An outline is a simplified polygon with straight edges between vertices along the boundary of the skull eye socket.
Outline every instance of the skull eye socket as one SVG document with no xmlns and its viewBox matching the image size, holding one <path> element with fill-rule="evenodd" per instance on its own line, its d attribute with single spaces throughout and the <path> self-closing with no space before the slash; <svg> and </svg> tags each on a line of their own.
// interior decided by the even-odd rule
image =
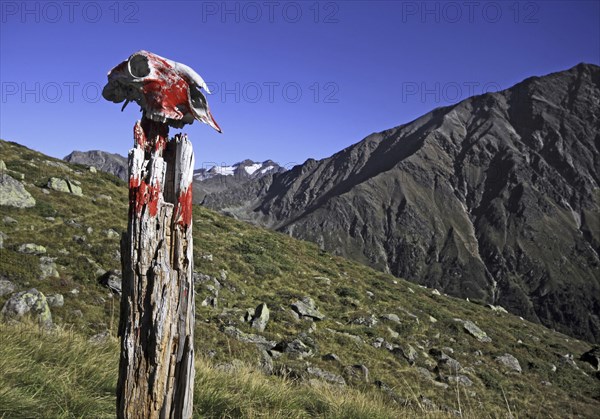
<svg viewBox="0 0 600 419">
<path fill-rule="evenodd" d="M 150 68 L 148 62 L 148 57 L 141 55 L 134 55 L 129 61 L 128 65 L 130 74 L 134 77 L 139 78 L 148 76 L 150 73 Z"/>
</svg>

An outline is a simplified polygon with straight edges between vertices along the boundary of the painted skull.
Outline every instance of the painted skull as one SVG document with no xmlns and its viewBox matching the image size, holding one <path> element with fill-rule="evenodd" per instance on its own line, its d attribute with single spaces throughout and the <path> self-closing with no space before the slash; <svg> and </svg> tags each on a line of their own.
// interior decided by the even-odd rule
<svg viewBox="0 0 600 419">
<path fill-rule="evenodd" d="M 176 128 L 180 128 L 187 124 L 192 124 L 195 119 L 204 122 L 220 132 L 220 128 L 210 112 L 206 98 L 200 89 L 210 92 L 201 76 L 188 66 L 159 56 L 150 52 L 142 50 L 135 53 L 111 70 L 108 74 L 108 82 L 101 93 L 106 100 L 118 103 L 125 101 L 122 111 L 130 101 L 135 101 L 142 109 L 146 118 L 167 124 Z"/>
</svg>

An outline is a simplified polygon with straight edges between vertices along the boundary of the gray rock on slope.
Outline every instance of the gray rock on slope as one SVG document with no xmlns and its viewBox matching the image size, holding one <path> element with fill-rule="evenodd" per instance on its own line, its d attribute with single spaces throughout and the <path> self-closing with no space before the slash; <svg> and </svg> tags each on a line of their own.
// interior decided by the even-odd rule
<svg viewBox="0 0 600 419">
<path fill-rule="evenodd" d="M 35 206 L 36 202 L 32 195 L 24 188 L 23 184 L 9 175 L 3 172 L 0 172 L 0 206 L 9 206 L 19 208 L 29 208 Z"/>
<path fill-rule="evenodd" d="M 16 288 L 13 282 L 10 281 L 4 278 L 0 277 L 0 297 L 10 294 L 14 292 Z"/>
<path fill-rule="evenodd" d="M 52 326 L 52 317 L 45 295 L 34 288 L 27 291 L 22 291 L 11 296 L 4 305 L 0 313 L 2 314 L 5 319 L 14 320 L 19 320 L 31 313 L 37 321 L 42 325 L 46 327 Z"/>
<path fill-rule="evenodd" d="M 410 123 L 374 134 L 322 161 L 310 160 L 270 179 L 247 182 L 242 191 L 230 190 L 205 197 L 204 205 L 318 244 L 322 248 L 452 295 L 501 306 L 515 314 L 588 341 L 600 342 L 600 317 L 595 309 L 600 303 L 600 203 L 597 192 L 600 187 L 598 171 L 600 124 L 600 66 L 582 63 L 566 71 L 528 79 L 504 91 L 472 97 L 452 106 L 438 108 Z"/>
</svg>

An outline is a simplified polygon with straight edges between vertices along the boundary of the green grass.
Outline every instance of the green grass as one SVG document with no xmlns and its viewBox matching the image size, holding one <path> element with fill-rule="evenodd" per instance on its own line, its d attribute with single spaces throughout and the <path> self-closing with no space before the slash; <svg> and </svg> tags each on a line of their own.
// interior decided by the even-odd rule
<svg viewBox="0 0 600 419">
<path fill-rule="evenodd" d="M 506 417 L 509 411 L 516 416 L 564 417 L 569 415 L 591 417 L 600 409 L 600 382 L 588 366 L 576 359 L 591 346 L 509 314 L 494 313 L 483 306 L 454 298 L 432 295 L 433 291 L 319 250 L 318 246 L 240 222 L 198 206 L 194 210 L 194 270 L 216 277 L 222 282 L 217 309 L 199 305 L 211 292 L 201 285 L 196 288 L 196 352 L 199 356 L 195 400 L 198 415 L 212 417 L 373 417 L 424 416 L 426 408 L 422 396 L 432 400 L 437 406 L 460 411 L 467 417 Z M 38 203 L 28 210 L 0 207 L 0 219 L 7 215 L 17 220 L 17 224 L 0 224 L 0 230 L 8 236 L 0 253 L 0 273 L 15 283 L 19 291 L 34 287 L 46 294 L 59 292 L 65 296 L 65 306 L 52 309 L 54 321 L 66 331 L 53 335 L 7 325 L 0 328 L 0 416 L 7 417 L 57 417 L 102 417 L 113 413 L 118 349 L 114 341 L 102 346 L 91 346 L 85 338 L 107 329 L 114 335 L 118 321 L 118 301 L 97 283 L 98 270 L 120 269 L 119 238 L 108 238 L 104 231 L 112 229 L 120 233 L 126 229 L 128 193 L 125 184 L 111 175 L 89 172 L 84 166 L 70 165 L 72 172 L 45 163 L 52 159 L 13 143 L 0 141 L 0 155 L 10 170 L 25 174 L 25 186 Z M 263 335 L 273 341 L 301 337 L 312 340 L 315 356 L 301 361 L 284 356 L 273 361 L 275 370 L 293 372 L 290 376 L 306 377 L 306 363 L 340 375 L 345 365 L 364 364 L 369 368 L 371 381 L 340 390 L 328 387 L 310 387 L 306 379 L 296 382 L 276 376 L 264 376 L 257 368 L 261 356 L 254 345 L 239 342 L 222 332 L 230 324 L 249 334 L 256 332 L 239 317 L 262 302 L 268 303 L 272 317 Z M 474 386 L 443 389 L 420 375 L 416 367 L 434 369 L 429 350 L 450 347 Z M 59 267 L 60 278 L 39 280 L 38 256 L 24 256 L 16 251 L 20 244 L 31 242 L 44 245 Z M 326 318 L 312 330 L 310 322 L 295 320 L 289 305 L 308 294 Z M 49 176 L 69 177 L 82 183 L 83 198 L 57 192 L 42 192 Z M 414 365 L 384 349 L 373 348 L 372 343 L 378 336 L 395 345 L 412 345 L 419 354 Z M 472 320 L 492 338 L 492 343 L 480 343 L 465 332 L 455 318 Z M 508 352 L 519 359 L 523 374 L 508 374 L 494 359 Z M 400 407 L 371 383 L 379 379 L 393 389 L 397 396 L 409 401 L 409 407 Z M 374 315 L 379 321 L 373 328 L 351 323 L 354 318 Z M 239 360 L 244 366 L 233 375 L 214 367 Z M 561 363 L 561 356 L 574 353 L 579 369 Z M 390 313 L 400 316 L 400 324 L 383 321 L 379 316 Z M 322 354 L 337 353 L 343 363 L 323 361 Z M 79 243 L 72 236 L 86 236 L 86 242 Z M 94 199 L 100 195 L 111 196 L 110 201 Z M 359 336 L 363 343 L 358 343 L 347 334 Z M 81 310 L 83 317 L 76 316 L 74 310 Z M 221 281 L 222 271 L 226 271 L 226 280 Z M 9 297 L 0 297 L 0 306 Z M 426 414 L 447 415 L 438 411 Z"/>
</svg>

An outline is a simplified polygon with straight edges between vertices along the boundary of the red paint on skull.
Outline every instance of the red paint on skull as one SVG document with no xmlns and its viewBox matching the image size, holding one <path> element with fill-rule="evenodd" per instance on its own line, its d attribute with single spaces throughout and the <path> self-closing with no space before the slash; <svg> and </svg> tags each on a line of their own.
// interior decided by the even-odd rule
<svg viewBox="0 0 600 419">
<path fill-rule="evenodd" d="M 187 227 L 192 224 L 193 206 L 192 208 L 193 189 L 191 185 L 183 191 L 181 191 L 178 197 L 177 210 L 177 223 L 183 227 Z"/>
<path fill-rule="evenodd" d="M 205 82 L 196 72 L 186 65 L 172 61 L 146 51 L 139 51 L 115 67 L 108 73 L 108 82 L 102 93 L 105 99 L 117 103 L 125 101 L 123 108 L 131 101 L 137 102 L 143 110 L 146 118 L 161 122 L 176 127 L 181 127 L 186 124 L 191 124 L 195 120 L 201 121 L 211 126 L 217 131 L 222 132 L 210 111 L 205 96 L 200 89 L 208 90 Z"/>
</svg>

